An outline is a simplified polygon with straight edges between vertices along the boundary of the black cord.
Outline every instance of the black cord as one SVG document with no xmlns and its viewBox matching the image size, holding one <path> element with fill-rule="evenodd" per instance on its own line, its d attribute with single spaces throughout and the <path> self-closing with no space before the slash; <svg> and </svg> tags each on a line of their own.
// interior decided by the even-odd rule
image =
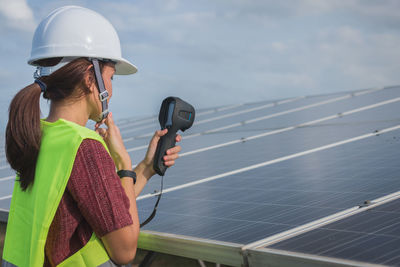
<svg viewBox="0 0 400 267">
<path fill-rule="evenodd" d="M 139 267 L 145 267 L 150 266 L 156 257 L 157 256 L 156 252 L 152 251 L 149 251 L 146 255 L 142 262 L 139 265 Z"/>
<path fill-rule="evenodd" d="M 163 187 L 163 177 L 165 176 L 161 176 L 161 187 L 159 195 L 158 193 L 158 198 L 156 202 L 153 210 L 149 217 L 143 222 L 140 224 L 140 228 L 141 228 L 145 225 L 149 223 L 155 216 L 157 211 L 158 205 L 162 195 Z"/>
<path fill-rule="evenodd" d="M 141 228 L 147 224 L 155 217 L 159 202 L 161 198 L 163 189 L 163 177 L 165 176 L 161 176 L 161 185 L 160 192 L 159 194 L 152 213 L 151 214 L 144 222 L 140 224 L 140 228 Z M 139 267 L 147 267 L 151 265 L 155 258 L 157 254 L 153 251 L 149 251 L 146 255 L 142 262 L 139 265 Z"/>
</svg>

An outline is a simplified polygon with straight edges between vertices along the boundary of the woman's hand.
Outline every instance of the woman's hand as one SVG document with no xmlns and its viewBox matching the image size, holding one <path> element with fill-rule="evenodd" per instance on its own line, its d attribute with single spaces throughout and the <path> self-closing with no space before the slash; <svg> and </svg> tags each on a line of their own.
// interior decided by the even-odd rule
<svg viewBox="0 0 400 267">
<path fill-rule="evenodd" d="M 156 131 L 151 140 L 145 157 L 142 163 L 146 166 L 148 175 L 150 175 L 151 176 L 146 179 L 148 179 L 156 173 L 153 167 L 154 162 L 154 158 L 157 147 L 158 142 L 160 138 L 166 134 L 167 134 L 168 130 L 164 129 L 165 130 L 160 130 Z M 166 150 L 166 154 L 163 158 L 164 162 L 165 165 L 169 167 L 173 166 L 175 164 L 175 160 L 179 157 L 178 153 L 181 151 L 181 147 L 179 145 Z M 178 133 L 176 136 L 176 142 L 180 142 L 182 138 Z"/>
<path fill-rule="evenodd" d="M 132 170 L 132 163 L 129 155 L 124 145 L 119 129 L 115 124 L 112 117 L 112 113 L 109 113 L 107 117 L 104 121 L 95 124 L 95 131 L 102 136 L 109 150 L 111 155 L 118 170 Z M 98 127 L 104 122 L 108 129 Z"/>
</svg>

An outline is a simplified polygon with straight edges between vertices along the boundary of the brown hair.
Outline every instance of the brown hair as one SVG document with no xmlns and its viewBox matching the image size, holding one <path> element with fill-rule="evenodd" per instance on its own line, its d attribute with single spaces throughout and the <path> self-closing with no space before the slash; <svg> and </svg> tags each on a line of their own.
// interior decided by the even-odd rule
<svg viewBox="0 0 400 267">
<path fill-rule="evenodd" d="M 22 190 L 25 191 L 34 180 L 37 159 L 39 152 L 41 138 L 40 119 L 40 101 L 41 89 L 38 84 L 34 83 L 22 89 L 16 94 L 11 102 L 9 109 L 9 118 L 6 130 L 6 156 L 10 165 L 17 173 Z M 88 72 L 87 71 L 92 62 L 84 58 L 79 58 L 56 71 L 49 76 L 41 77 L 40 80 L 46 84 L 47 88 L 43 95 L 44 98 L 53 101 L 59 101 L 72 96 L 75 90 L 81 90 L 77 97 L 91 93 L 84 80 L 87 72 L 89 76 L 90 81 L 95 81 L 93 68 Z M 50 66 L 58 63 L 62 58 L 39 61 L 40 66 Z M 104 64 L 100 64 L 101 69 Z"/>
</svg>

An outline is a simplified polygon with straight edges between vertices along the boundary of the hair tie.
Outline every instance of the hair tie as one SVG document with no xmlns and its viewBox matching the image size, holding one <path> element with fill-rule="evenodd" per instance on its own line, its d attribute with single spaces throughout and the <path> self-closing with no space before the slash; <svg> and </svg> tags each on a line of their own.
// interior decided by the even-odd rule
<svg viewBox="0 0 400 267">
<path fill-rule="evenodd" d="M 38 79 L 34 79 L 36 80 L 34 82 L 38 84 L 40 86 L 42 94 L 43 93 L 46 91 L 47 87 L 47 85 L 45 83 Z"/>
</svg>

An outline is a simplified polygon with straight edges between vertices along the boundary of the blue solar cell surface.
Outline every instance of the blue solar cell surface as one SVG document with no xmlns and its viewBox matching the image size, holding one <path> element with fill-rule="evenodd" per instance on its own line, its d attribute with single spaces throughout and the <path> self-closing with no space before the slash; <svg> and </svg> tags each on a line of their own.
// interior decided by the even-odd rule
<svg viewBox="0 0 400 267">
<path fill-rule="evenodd" d="M 361 261 L 380 264 L 400 266 L 400 200 L 395 200 L 382 205 L 341 220 L 306 233 L 284 241 L 271 246 L 273 248 L 332 257 Z"/>
<path fill-rule="evenodd" d="M 370 200 L 400 190 L 400 180 L 398 176 L 400 168 L 394 155 L 398 154 L 398 141 L 393 141 L 393 137 L 400 138 L 400 131 L 396 131 L 389 134 L 385 134 L 294 159 L 289 160 L 190 187 L 165 194 L 160 204 L 158 216 L 145 229 L 164 232 L 194 236 L 198 236 L 230 242 L 244 243 L 250 243 L 276 233 L 284 231 L 345 209 L 361 204 L 366 200 Z M 154 204 L 154 199 L 139 200 L 140 217 L 143 218 L 150 213 Z M 381 155 L 380 160 L 387 161 L 385 167 L 376 168 L 376 157 L 367 155 Z M 227 230 L 217 222 L 228 225 L 232 228 Z M 208 230 L 217 227 L 222 233 Z"/>
<path fill-rule="evenodd" d="M 389 105 L 393 112 L 389 112 L 382 108 L 378 108 L 364 112 L 373 123 L 359 123 L 362 118 L 361 114 L 354 114 L 341 118 L 330 120 L 330 124 L 326 123 L 309 127 L 303 127 L 273 135 L 268 136 L 202 152 L 183 157 L 179 161 L 180 166 L 173 167 L 168 172 L 165 181 L 166 186 L 174 186 L 184 182 L 188 182 L 218 174 L 265 161 L 271 160 L 342 140 L 366 133 L 392 126 L 400 121 L 395 119 L 394 111 L 400 109 L 400 102 Z M 155 179 L 149 183 L 144 192 L 147 193 L 158 189 L 160 182 Z M 254 135 L 252 133 L 243 137 Z M 185 148 L 185 143 L 181 145 Z M 393 120 L 389 119 L 391 115 Z"/>
</svg>

